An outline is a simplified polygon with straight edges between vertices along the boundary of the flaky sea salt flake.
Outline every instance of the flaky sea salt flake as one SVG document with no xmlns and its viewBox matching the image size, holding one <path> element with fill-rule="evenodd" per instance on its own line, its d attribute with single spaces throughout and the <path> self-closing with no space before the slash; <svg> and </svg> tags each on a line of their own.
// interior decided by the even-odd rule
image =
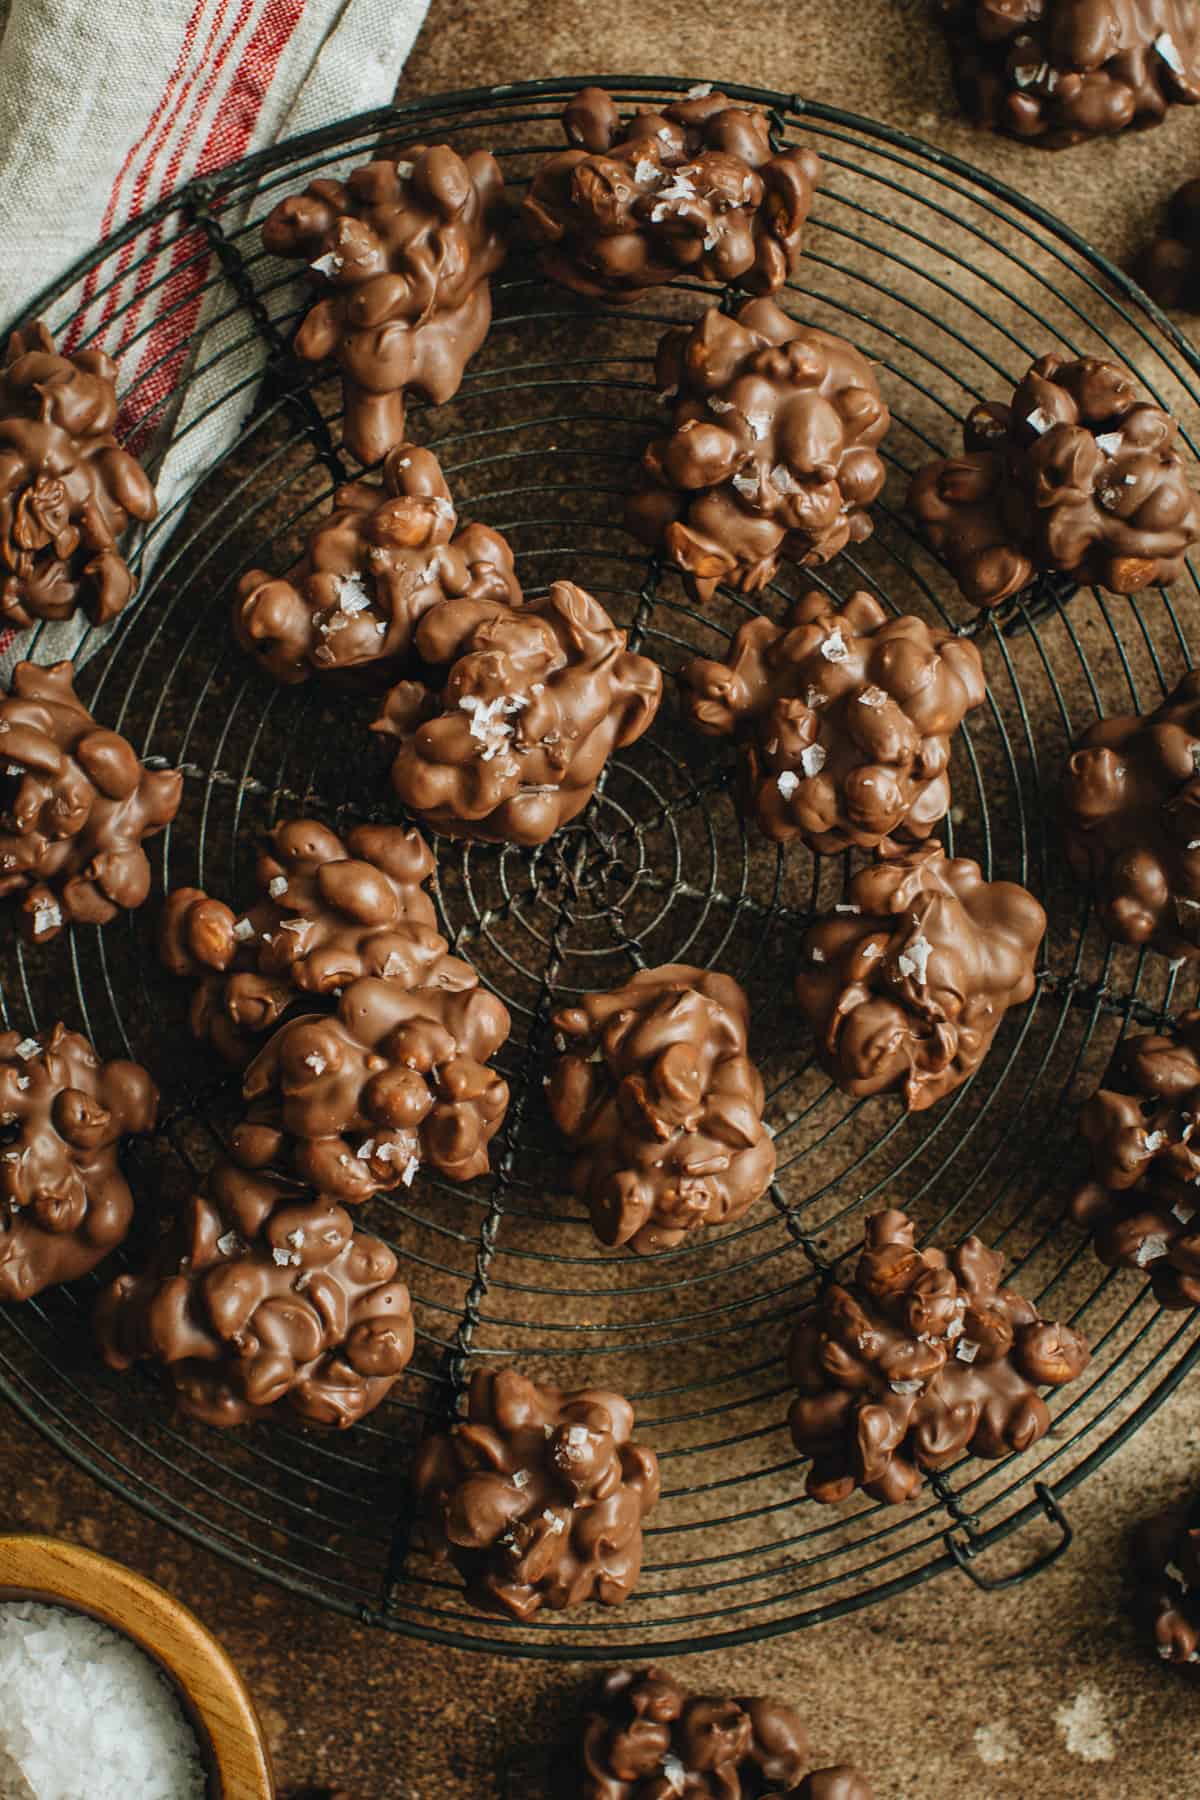
<svg viewBox="0 0 1200 1800">
<path fill-rule="evenodd" d="M 254 935 L 254 926 L 248 917 L 237 920 L 233 928 L 233 937 L 240 941 L 244 941 Z"/>
<path fill-rule="evenodd" d="M 40 1053 L 41 1047 L 39 1040 L 34 1037 L 27 1037 L 16 1045 L 15 1054 L 24 1061 L 29 1060 Z"/>
<path fill-rule="evenodd" d="M 1119 432 L 1098 435 L 1095 440 L 1097 447 L 1107 456 L 1115 456 L 1121 451 L 1123 441 L 1122 436 Z"/>
<path fill-rule="evenodd" d="M 288 881 L 285 876 L 280 875 L 271 879 L 268 884 L 268 893 L 273 898 L 281 898 L 288 890 Z"/>
<path fill-rule="evenodd" d="M 1027 422 L 1040 436 L 1050 430 L 1057 422 L 1051 414 L 1039 407 L 1034 410 L 1027 418 Z"/>
<path fill-rule="evenodd" d="M 793 771 L 785 770 L 778 775 L 776 785 L 781 796 L 786 800 L 790 799 L 799 786 L 799 778 Z"/>
<path fill-rule="evenodd" d="M 335 577 L 335 590 L 341 612 L 353 616 L 367 610 L 371 603 L 371 599 L 360 577 L 353 574 L 345 577 Z"/>
<path fill-rule="evenodd" d="M 691 99 L 708 97 L 713 91 L 713 82 L 705 82 L 697 84 L 686 90 L 685 98 Z"/>
<path fill-rule="evenodd" d="M 927 985 L 928 964 L 932 951 L 932 946 L 923 934 L 918 933 L 898 956 L 897 965 L 902 975 L 911 977 L 920 985 Z"/>
<path fill-rule="evenodd" d="M 1151 1262 L 1165 1257 L 1168 1252 L 1168 1241 L 1164 1235 L 1152 1233 L 1144 1237 L 1134 1253 L 1134 1260 L 1137 1266 L 1143 1267 Z"/>
<path fill-rule="evenodd" d="M 955 1353 L 957 1359 L 969 1364 L 973 1363 L 978 1355 L 980 1346 L 977 1342 L 960 1336 Z"/>
<path fill-rule="evenodd" d="M 839 663 L 847 660 L 849 656 L 849 651 L 839 626 L 823 640 L 820 647 L 822 656 L 827 660 L 833 663 Z"/>
<path fill-rule="evenodd" d="M 1154 48 L 1163 62 L 1178 76 L 1185 75 L 1185 64 L 1173 37 L 1168 33 L 1164 32 L 1154 39 Z"/>
<path fill-rule="evenodd" d="M 332 277 L 341 271 L 344 265 L 344 259 L 333 252 L 328 252 L 316 259 L 309 265 L 311 270 L 327 277 Z"/>
<path fill-rule="evenodd" d="M 812 744 L 804 748 L 801 753 L 800 762 L 806 776 L 812 777 L 819 773 L 826 763 L 827 757 L 827 751 L 819 744 Z"/>
</svg>

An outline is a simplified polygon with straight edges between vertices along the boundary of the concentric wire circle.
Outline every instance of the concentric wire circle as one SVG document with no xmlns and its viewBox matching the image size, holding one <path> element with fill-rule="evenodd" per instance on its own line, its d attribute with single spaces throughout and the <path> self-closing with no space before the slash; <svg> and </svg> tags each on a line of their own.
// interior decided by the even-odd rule
<svg viewBox="0 0 1200 1800">
<path fill-rule="evenodd" d="M 692 654 L 721 655 L 739 621 L 818 584 L 843 597 L 857 588 L 976 637 L 988 671 L 988 700 L 957 736 L 948 847 L 1042 896 L 1052 919 L 1034 1000 L 1006 1022 L 976 1079 L 930 1112 L 906 1119 L 893 1099 L 850 1102 L 823 1077 L 789 997 L 799 931 L 842 894 L 852 862 L 781 851 L 741 827 L 728 751 L 687 731 L 670 696 L 647 738 L 615 758 L 588 812 L 536 853 L 438 841 L 437 900 L 446 935 L 511 1007 L 515 1030 L 500 1059 L 514 1095 L 492 1178 L 461 1188 L 423 1176 L 366 1213 L 395 1249 L 414 1298 L 418 1352 L 388 1404 L 337 1440 L 271 1427 L 226 1436 L 170 1417 L 148 1379 L 108 1377 L 88 1346 L 89 1284 L 46 1295 L 0 1316 L 0 1388 L 40 1431 L 117 1493 L 257 1574 L 397 1632 L 515 1655 L 604 1659 L 694 1650 L 790 1630 L 873 1603 L 947 1569 L 1023 1574 L 1063 1542 L 1071 1490 L 1165 1399 L 1200 1354 L 1196 1321 L 1158 1311 L 1141 1276 L 1104 1271 L 1061 1210 L 1074 1113 L 1122 1032 L 1190 1003 L 1193 980 L 1158 957 L 1109 947 L 1063 873 L 1053 822 L 1053 794 L 1067 743 L 1097 714 L 1150 707 L 1188 668 L 1198 579 L 1130 601 L 1046 584 L 995 615 L 977 618 L 909 531 L 901 504 L 908 471 L 957 442 L 957 423 L 973 400 L 1007 393 L 1033 358 L 1050 350 L 1117 355 L 1181 419 L 1186 454 L 1196 459 L 1197 359 L 1129 281 L 1053 219 L 990 178 L 885 126 L 784 95 L 732 87 L 733 97 L 767 107 L 778 142 L 811 144 L 827 164 L 801 267 L 781 300 L 793 315 L 850 337 L 872 357 L 894 417 L 874 538 L 814 574 L 790 568 L 755 602 L 725 592 L 703 609 L 622 530 L 621 502 L 654 421 L 653 349 L 665 325 L 696 316 L 716 295 L 687 282 L 612 314 L 553 290 L 518 250 L 495 283 L 496 323 L 454 403 L 412 411 L 411 433 L 439 454 L 460 509 L 509 535 L 527 592 L 565 576 L 589 588 L 669 674 Z M 213 418 L 238 416 L 232 445 L 210 456 L 138 546 L 146 573 L 137 602 L 82 671 L 81 690 L 102 721 L 186 773 L 184 811 L 157 847 L 157 888 L 189 882 L 243 901 L 260 832 L 307 809 L 336 825 L 391 816 L 385 748 L 368 733 L 368 701 L 270 686 L 235 649 L 227 623 L 233 584 L 248 565 L 283 570 L 349 465 L 339 449 L 337 388 L 295 365 L 286 347 L 306 302 L 293 271 L 262 252 L 256 222 L 277 197 L 384 146 L 430 141 L 495 148 L 515 192 L 559 134 L 556 118 L 578 83 L 546 82 L 412 102 L 293 142 L 183 191 L 71 272 L 41 304 L 53 327 L 121 351 L 130 408 L 143 396 L 142 428 L 201 446 Z M 1015 1285 L 1089 1334 L 1095 1357 L 1084 1378 L 1052 1399 L 1053 1433 L 1027 1455 L 951 1468 L 910 1509 L 814 1506 L 786 1432 L 788 1321 L 882 1203 L 905 1205 L 930 1239 L 976 1231 L 1005 1250 Z M 542 1088 L 554 1006 L 667 960 L 722 968 L 747 984 L 780 1164 L 773 1192 L 739 1222 L 648 1260 L 604 1251 L 591 1236 L 544 1115 Z M 627 1606 L 511 1624 L 472 1613 L 455 1579 L 409 1545 L 406 1474 L 414 1441 L 453 1408 L 472 1367 L 502 1358 L 557 1382 L 622 1388 L 662 1461 L 665 1495 L 647 1530 L 645 1575 Z M 153 902 L 130 919 L 6 955 L 5 1024 L 38 1030 L 60 1015 L 160 1077 L 167 1115 L 159 1139 L 129 1152 L 144 1215 L 186 1189 L 236 1115 L 236 1093 L 185 1033 L 186 996 L 156 966 Z M 191 305 L 190 403 L 172 413 L 183 365 L 155 347 L 155 323 Z M 604 81 L 625 108 L 670 98 L 682 83 L 623 76 Z"/>
</svg>

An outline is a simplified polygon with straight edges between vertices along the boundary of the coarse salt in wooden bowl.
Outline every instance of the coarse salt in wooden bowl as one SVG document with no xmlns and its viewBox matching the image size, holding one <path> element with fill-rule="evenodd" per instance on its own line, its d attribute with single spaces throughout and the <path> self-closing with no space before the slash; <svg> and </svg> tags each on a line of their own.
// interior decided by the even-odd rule
<svg viewBox="0 0 1200 1800">
<path fill-rule="evenodd" d="M 199 1756 L 208 1769 L 207 1800 L 273 1800 L 275 1787 L 261 1725 L 248 1692 L 224 1649 L 187 1608 L 153 1583 L 116 1562 L 77 1545 L 42 1535 L 0 1535 L 0 1603 L 31 1599 L 84 1614 L 112 1628 L 143 1651 L 168 1678 L 195 1733 Z"/>
</svg>

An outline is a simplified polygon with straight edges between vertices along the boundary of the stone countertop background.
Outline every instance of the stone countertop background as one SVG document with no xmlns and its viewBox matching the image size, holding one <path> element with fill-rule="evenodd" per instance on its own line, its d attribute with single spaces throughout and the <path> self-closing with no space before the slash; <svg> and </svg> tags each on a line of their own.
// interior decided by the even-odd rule
<svg viewBox="0 0 1200 1800">
<path fill-rule="evenodd" d="M 786 1694 L 809 1719 L 817 1761 L 857 1760 L 884 1800 L 1088 1800 L 1184 1800 L 1200 1792 L 1193 1691 L 1147 1657 L 1124 1613 L 1123 1538 L 1136 1517 L 1175 1496 L 1200 1465 L 1200 1391 L 1190 1388 L 1172 1402 L 1068 1502 L 1076 1534 L 1073 1550 L 1037 1581 L 991 1596 L 952 1575 L 840 1623 L 732 1652 L 681 1659 L 675 1671 L 692 1686 Z M 49 1453 L 16 1417 L 8 1420 L 6 1526 L 72 1536 L 145 1572 L 189 1604 L 224 1640 L 259 1702 L 284 1795 L 315 1783 L 343 1788 L 352 1800 L 540 1800 L 528 1746 L 564 1715 L 589 1677 L 586 1670 L 498 1661 L 418 1646 L 355 1626 L 247 1577 L 135 1513 Z M 978 134 L 957 121 L 942 47 L 923 0 L 784 0 L 688 0 L 673 8 L 610 0 L 436 0 L 400 87 L 400 97 L 540 76 L 616 69 L 751 83 L 811 96 L 882 118 L 980 164 L 1064 218 L 1110 256 L 1123 261 L 1144 238 L 1172 187 L 1200 168 L 1200 113 L 1180 112 L 1161 130 L 1050 156 Z"/>
</svg>

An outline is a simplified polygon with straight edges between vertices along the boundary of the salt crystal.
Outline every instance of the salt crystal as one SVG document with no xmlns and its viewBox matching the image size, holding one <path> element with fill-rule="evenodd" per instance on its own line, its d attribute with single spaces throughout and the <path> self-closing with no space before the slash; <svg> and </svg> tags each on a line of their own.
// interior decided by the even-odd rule
<svg viewBox="0 0 1200 1800">
<path fill-rule="evenodd" d="M 825 963 L 826 959 L 823 951 L 818 947 L 813 947 L 810 952 L 810 960 L 815 963 L 820 964 Z"/>
<path fill-rule="evenodd" d="M 245 1242 L 236 1231 L 230 1230 L 217 1239 L 216 1247 L 223 1256 L 233 1256 L 245 1248 Z"/>
<path fill-rule="evenodd" d="M 657 138 L 661 141 L 671 146 L 674 142 L 674 135 L 670 127 L 664 127 L 659 129 L 656 133 Z"/>
<path fill-rule="evenodd" d="M 268 893 L 273 898 L 279 898 L 288 891 L 288 882 L 285 876 L 280 875 L 271 879 L 268 884 Z M 249 927 L 249 931 L 252 932 L 252 927 L 248 921 L 241 921 Z M 235 935 L 238 928 L 235 927 Z"/>
<path fill-rule="evenodd" d="M 1057 422 L 1052 415 L 1039 407 L 1027 417 L 1027 423 L 1040 435 L 1050 430 Z"/>
<path fill-rule="evenodd" d="M 277 1266 L 284 1267 L 292 1265 L 299 1266 L 301 1258 L 298 1252 L 275 1246 L 272 1251 L 273 1260 Z"/>
<path fill-rule="evenodd" d="M 648 183 L 657 180 L 660 173 L 658 166 L 649 159 L 641 158 L 636 161 L 634 167 L 634 177 L 640 183 Z"/>
<path fill-rule="evenodd" d="M 324 1072 L 327 1066 L 326 1059 L 314 1051 L 307 1054 L 303 1059 L 306 1066 L 318 1077 Z"/>
<path fill-rule="evenodd" d="M 779 463 L 770 472 L 770 479 L 772 484 L 780 494 L 785 496 L 804 492 L 803 485 L 796 481 L 787 467 Z"/>
<path fill-rule="evenodd" d="M 395 165 L 397 177 L 402 180 L 407 180 L 413 175 L 415 164 L 409 161 L 398 160 Z"/>
<path fill-rule="evenodd" d="M 858 697 L 859 704 L 875 709 L 882 708 L 887 702 L 888 696 L 883 690 L 873 685 L 865 689 Z"/>
<path fill-rule="evenodd" d="M 710 251 L 716 248 L 719 241 L 719 237 L 715 230 L 709 229 L 705 234 L 703 241 L 703 249 Z"/>
<path fill-rule="evenodd" d="M 1161 1644 L 1157 1646 L 1157 1652 L 1161 1659 L 1167 1660 L 1171 1658 L 1172 1654 L 1172 1650 L 1170 1645 Z"/>
<path fill-rule="evenodd" d="M 969 1364 L 974 1362 L 978 1354 L 980 1347 L 979 1343 L 960 1336 L 956 1349 L 956 1355 L 957 1359 Z"/>
<path fill-rule="evenodd" d="M 1019 88 L 1024 89 L 1034 86 L 1043 81 L 1049 72 L 1047 63 L 1043 63 L 1039 65 L 1022 65 L 1013 70 L 1013 80 Z"/>
<path fill-rule="evenodd" d="M 738 410 L 733 402 L 723 399 L 716 395 L 708 396 L 707 403 L 708 407 L 714 412 L 721 414 Z"/>
<path fill-rule="evenodd" d="M 301 918 L 293 918 L 281 921 L 281 929 L 297 935 L 303 933 L 307 927 L 307 922 Z"/>
<path fill-rule="evenodd" d="M 919 1380 L 911 1380 L 909 1381 L 893 1381 L 889 1383 L 891 1390 L 895 1393 L 903 1395 L 919 1392 L 924 1384 Z"/>
<path fill-rule="evenodd" d="M 34 1037 L 27 1037 L 16 1045 L 15 1054 L 24 1061 L 26 1061 L 39 1054 L 41 1047 L 39 1040 Z"/>
<path fill-rule="evenodd" d="M 758 412 L 747 412 L 744 414 L 752 435 L 759 442 L 768 436 L 772 421 L 770 413 Z"/>
<path fill-rule="evenodd" d="M 372 1139 L 365 1139 L 356 1152 L 357 1159 L 366 1162 L 370 1160 L 375 1151 L 375 1141 Z"/>
<path fill-rule="evenodd" d="M 240 941 L 244 941 L 254 935 L 254 928 L 252 922 L 247 918 L 240 918 L 233 927 L 233 937 Z"/>
<path fill-rule="evenodd" d="M 565 1529 L 565 1520 L 559 1515 L 546 1508 L 542 1514 L 542 1519 L 547 1523 L 548 1535 L 560 1535 Z"/>
<path fill-rule="evenodd" d="M 800 762 L 806 776 L 811 777 L 819 773 L 824 766 L 827 759 L 827 754 L 824 748 L 817 743 L 806 747 L 802 750 Z"/>
<path fill-rule="evenodd" d="M 505 719 L 521 711 L 528 704 L 524 697 L 499 695 L 489 701 L 475 695 L 463 695 L 459 702 L 460 708 L 468 714 L 470 735 L 482 745 L 480 757 L 486 763 L 507 750 L 512 742 L 514 728 Z"/>
<path fill-rule="evenodd" d="M 1122 435 L 1118 432 L 1098 435 L 1095 440 L 1097 447 L 1107 456 L 1115 456 L 1121 451 L 1123 441 Z"/>
<path fill-rule="evenodd" d="M 381 972 L 383 977 L 391 980 L 401 974 L 404 968 L 404 960 L 398 951 L 391 951 L 386 958 Z"/>
<path fill-rule="evenodd" d="M 19 777 L 25 775 L 25 770 L 22 765 L 9 762 L 6 766 L 5 771 L 8 775 Z"/>
<path fill-rule="evenodd" d="M 326 276 L 331 277 L 340 272 L 344 265 L 344 259 L 332 251 L 321 256 L 309 265 L 313 271 Z"/>
<path fill-rule="evenodd" d="M 1160 57 L 1177 76 L 1182 76 L 1185 72 L 1185 66 L 1177 45 L 1169 33 L 1164 32 L 1154 39 L 1154 48 Z"/>
<path fill-rule="evenodd" d="M 1187 1224 L 1194 1216 L 1194 1209 L 1186 1207 L 1179 1203 L 1174 1203 L 1171 1209 L 1173 1216 L 1181 1223 Z"/>
<path fill-rule="evenodd" d="M 1140 1268 L 1153 1261 L 1158 1260 L 1166 1256 L 1168 1252 L 1168 1242 L 1165 1236 L 1152 1233 L 1144 1237 L 1134 1253 L 1134 1261 Z"/>
<path fill-rule="evenodd" d="M 840 628 L 836 628 L 833 632 L 823 640 L 820 647 L 822 656 L 830 662 L 839 663 L 848 659 L 849 652 Z"/>
<path fill-rule="evenodd" d="M 401 1176 L 401 1181 L 406 1187 L 410 1187 L 419 1168 L 419 1157 L 413 1154 L 406 1164 Z"/>
<path fill-rule="evenodd" d="M 670 1753 L 665 1753 L 661 1759 L 660 1766 L 663 1777 L 675 1795 L 684 1795 L 687 1787 L 687 1776 L 685 1766 L 678 1757 Z"/>
<path fill-rule="evenodd" d="M 567 1428 L 565 1444 L 565 1453 L 571 1460 L 577 1460 L 585 1454 L 589 1444 L 589 1432 L 585 1427 L 573 1425 Z"/>
<path fill-rule="evenodd" d="M 343 613 L 353 616 L 369 608 L 371 599 L 360 577 L 355 574 L 344 577 L 334 577 L 334 586 L 340 608 Z"/>
<path fill-rule="evenodd" d="M 511 1477 L 513 1485 L 522 1490 L 528 1486 L 531 1478 L 529 1470 L 519 1469 L 514 1471 Z"/>
<path fill-rule="evenodd" d="M 295 1250 L 301 1249 L 305 1241 L 305 1233 L 303 1227 L 297 1227 L 286 1235 L 286 1242 Z"/>
<path fill-rule="evenodd" d="M 686 90 L 685 99 L 701 98 L 709 96 L 713 91 L 713 85 L 710 81 L 698 84 Z"/>
<path fill-rule="evenodd" d="M 932 946 L 920 932 L 906 947 L 905 951 L 898 956 L 897 965 L 902 975 L 913 977 L 919 985 L 927 984 L 928 964 L 932 951 Z"/>
<path fill-rule="evenodd" d="M 210 1790 L 199 1746 L 174 1692 L 156 1665 L 136 1644 L 108 1626 L 68 1609 L 25 1600 L 0 1605 L 0 1668 L 4 1694 L 4 1749 L 37 1800 L 114 1800 L 200 1800 Z"/>
<path fill-rule="evenodd" d="M 15 1083 L 18 1090 L 23 1092 L 29 1090 L 31 1086 L 31 1079 L 27 1076 L 17 1076 Z"/>
<path fill-rule="evenodd" d="M 777 788 L 782 797 L 786 800 L 790 799 L 799 786 L 799 778 L 794 772 L 785 770 L 780 773 L 777 778 Z"/>
<path fill-rule="evenodd" d="M 1157 1131 L 1145 1136 L 1144 1142 L 1146 1154 L 1153 1155 L 1167 1143 L 1167 1134 L 1163 1131 Z"/>
<path fill-rule="evenodd" d="M 828 704 L 830 697 L 814 686 L 809 685 L 806 694 L 806 704 L 812 710 L 818 710 Z"/>
<path fill-rule="evenodd" d="M 1164 1564 L 1164 1574 L 1170 1579 L 1174 1580 L 1185 1592 L 1189 1591 L 1189 1584 L 1177 1564 L 1171 1560 Z"/>
<path fill-rule="evenodd" d="M 947 1326 L 945 1335 L 948 1341 L 952 1342 L 961 1336 L 964 1328 L 961 1317 L 952 1318 Z"/>
<path fill-rule="evenodd" d="M 381 620 L 376 623 L 375 629 L 378 635 L 382 637 L 386 635 L 388 628 L 386 621 Z"/>
<path fill-rule="evenodd" d="M 760 482 L 757 474 L 749 475 L 742 473 L 733 475 L 732 484 L 735 490 L 746 499 L 753 499 L 757 497 L 760 491 Z"/>
<path fill-rule="evenodd" d="M 41 899 L 35 901 L 32 908 L 33 918 L 33 931 L 35 936 L 46 934 L 60 927 L 63 921 L 60 908 L 53 900 Z"/>
<path fill-rule="evenodd" d="M 837 903 L 834 910 L 838 913 L 857 915 L 861 915 L 861 907 L 852 903 Z"/>
</svg>

